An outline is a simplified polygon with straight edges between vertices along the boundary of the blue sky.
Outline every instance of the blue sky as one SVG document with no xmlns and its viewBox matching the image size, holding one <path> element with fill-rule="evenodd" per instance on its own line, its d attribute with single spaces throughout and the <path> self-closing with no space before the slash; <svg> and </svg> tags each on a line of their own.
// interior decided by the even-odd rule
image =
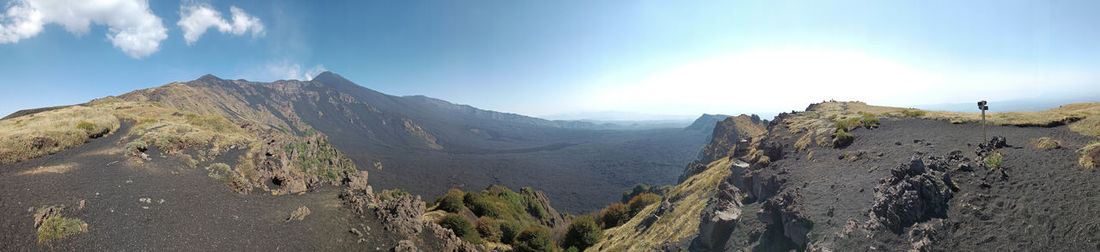
<svg viewBox="0 0 1100 252">
<path fill-rule="evenodd" d="M 330 70 L 364 86 L 394 95 L 426 95 L 481 108 L 539 116 L 617 111 L 662 115 L 696 115 L 700 113 L 767 113 L 803 109 L 809 103 L 827 99 L 861 100 L 876 104 L 900 106 L 1006 100 L 1048 99 L 1075 101 L 1100 95 L 1100 1 L 306 1 L 118 1 L 114 7 L 98 1 L 0 0 L 0 89 L 0 115 L 27 108 L 76 103 L 176 81 L 188 81 L 208 73 L 224 78 L 257 80 L 306 79 L 319 71 Z"/>
</svg>

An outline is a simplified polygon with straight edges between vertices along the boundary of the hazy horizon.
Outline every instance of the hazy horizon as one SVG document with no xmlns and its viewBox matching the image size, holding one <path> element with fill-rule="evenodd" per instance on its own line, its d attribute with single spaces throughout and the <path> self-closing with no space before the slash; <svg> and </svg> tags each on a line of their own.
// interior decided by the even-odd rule
<svg viewBox="0 0 1100 252">
<path fill-rule="evenodd" d="M 492 1 L 476 4 L 441 1 L 410 2 L 162 1 L 125 0 L 111 3 L 90 1 L 77 4 L 59 4 L 46 0 L 6 0 L 0 15 L 0 88 L 0 115 L 23 109 L 72 104 L 211 74 L 224 78 L 269 81 L 281 79 L 307 79 L 328 69 L 368 88 L 393 95 L 424 95 L 479 108 L 546 118 L 607 112 L 641 115 L 635 119 L 697 116 L 704 113 L 764 115 L 803 109 L 807 104 L 831 99 L 864 101 L 878 106 L 965 108 L 954 105 L 983 100 L 1038 104 L 1015 107 L 1027 109 L 1100 98 L 1100 43 L 1100 16 L 1092 14 L 1100 2 L 903 1 L 899 2 L 848 1 L 799 2 L 683 1 L 530 2 Z"/>
</svg>

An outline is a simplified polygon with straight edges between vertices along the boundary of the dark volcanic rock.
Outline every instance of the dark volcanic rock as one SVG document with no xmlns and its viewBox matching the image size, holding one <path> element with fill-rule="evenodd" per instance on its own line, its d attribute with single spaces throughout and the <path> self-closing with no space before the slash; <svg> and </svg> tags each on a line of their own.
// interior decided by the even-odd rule
<svg viewBox="0 0 1100 252">
<path fill-rule="evenodd" d="M 805 248 L 809 240 L 808 234 L 815 224 L 803 212 L 798 209 L 797 198 L 799 197 L 796 192 L 786 191 L 785 192 L 765 202 L 757 216 L 760 220 L 768 225 L 768 233 L 777 234 L 770 236 L 765 236 L 760 244 L 776 244 L 791 243 L 800 248 Z M 768 239 L 785 239 L 787 241 Z"/>
<path fill-rule="evenodd" d="M 375 210 L 376 217 L 382 220 L 386 230 L 406 235 L 413 235 L 421 232 L 422 226 L 421 215 L 424 213 L 425 207 L 419 196 L 402 195 L 386 201 L 380 202 Z"/>
<path fill-rule="evenodd" d="M 716 196 L 710 199 L 701 214 L 698 235 L 694 242 L 696 247 L 706 250 L 722 250 L 724 246 L 742 214 L 740 198 L 740 190 L 724 180 L 719 186 Z"/>
<path fill-rule="evenodd" d="M 886 228 L 895 233 L 901 234 L 903 229 L 917 223 L 926 221 L 932 218 L 947 218 L 948 202 L 953 195 L 950 178 L 943 173 L 926 168 L 921 158 L 914 156 L 908 164 L 901 164 L 891 170 L 891 176 L 883 180 L 882 184 L 876 186 L 874 202 L 870 215 L 873 222 Z"/>
</svg>

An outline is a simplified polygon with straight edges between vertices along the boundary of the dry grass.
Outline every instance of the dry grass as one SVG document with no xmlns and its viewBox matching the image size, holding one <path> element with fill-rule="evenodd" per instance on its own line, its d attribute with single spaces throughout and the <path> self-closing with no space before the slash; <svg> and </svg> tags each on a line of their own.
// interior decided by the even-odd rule
<svg viewBox="0 0 1100 252">
<path fill-rule="evenodd" d="M 1092 142 L 1082 148 L 1076 151 L 1081 155 L 1082 155 L 1079 159 L 1079 165 L 1085 168 L 1092 169 L 1096 169 L 1096 162 L 1099 157 L 1100 159 L 1100 142 Z"/>
<path fill-rule="evenodd" d="M 693 176 L 686 181 L 674 187 L 668 194 L 671 199 L 680 199 L 672 202 L 676 206 L 673 210 L 662 215 L 651 227 L 640 232 L 634 229 L 644 218 L 656 210 L 660 204 L 653 204 L 643 209 L 633 218 L 622 225 L 604 231 L 604 238 L 598 243 L 591 247 L 586 251 L 655 251 L 663 243 L 667 241 L 675 241 L 693 235 L 698 229 L 700 213 L 706 205 L 707 201 L 713 194 L 721 180 L 730 175 L 731 159 L 721 159 L 709 164 L 706 170 Z"/>
<path fill-rule="evenodd" d="M 1054 140 L 1048 137 L 1041 137 L 1036 139 L 1030 139 L 1030 143 L 1037 148 L 1042 149 L 1056 149 L 1061 147 L 1061 142 L 1057 140 Z"/>
<path fill-rule="evenodd" d="M 81 145 L 94 135 L 100 135 L 105 132 L 113 132 L 119 128 L 119 119 L 115 117 L 110 108 L 94 106 L 82 106 L 78 105 L 65 108 L 17 117 L 4 120 L 0 120 L 0 164 L 12 163 L 54 153 Z"/>
<path fill-rule="evenodd" d="M 41 174 L 44 173 L 56 173 L 60 174 L 65 173 L 69 171 L 73 168 L 77 166 L 77 163 L 66 163 L 48 166 L 42 166 L 34 169 L 21 172 L 16 175 L 20 175 Z"/>
</svg>

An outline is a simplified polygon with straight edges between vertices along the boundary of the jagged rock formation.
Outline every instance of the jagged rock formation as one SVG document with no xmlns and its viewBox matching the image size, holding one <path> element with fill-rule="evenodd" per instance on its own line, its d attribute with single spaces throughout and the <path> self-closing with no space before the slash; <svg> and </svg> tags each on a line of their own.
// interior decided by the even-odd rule
<svg viewBox="0 0 1100 252">
<path fill-rule="evenodd" d="M 980 142 L 982 130 L 972 115 L 872 106 L 855 102 L 826 102 L 809 106 L 806 111 L 781 114 L 768 124 L 767 132 L 745 148 L 749 151 L 738 157 L 750 164 L 736 167 L 730 162 L 690 163 L 679 187 L 699 184 L 701 179 L 713 179 L 715 168 L 726 171 L 713 191 L 669 197 L 676 210 L 663 216 L 675 216 L 677 211 L 691 208 L 679 199 L 703 196 L 707 207 L 698 209 L 696 230 L 690 235 L 663 236 L 651 235 L 651 230 L 667 230 L 685 226 L 678 222 L 664 223 L 662 217 L 638 216 L 627 223 L 645 223 L 646 227 L 633 233 L 611 228 L 601 249 L 619 249 L 615 244 L 641 244 L 630 249 L 674 251 L 855 251 L 886 250 L 949 251 L 988 250 L 1094 250 L 1100 247 L 1100 219 L 1080 217 L 1100 214 L 1098 210 L 1087 206 L 1100 202 L 1094 194 L 1100 179 L 1083 164 L 1090 142 L 1097 140 L 1080 128 L 1087 119 L 1063 126 L 1034 122 L 1061 118 L 1055 115 L 1096 105 L 1069 106 L 1036 114 L 1002 114 L 991 120 L 1008 126 L 988 127 L 998 137 Z M 1044 137 L 1056 140 L 1068 148 L 1045 148 L 1007 144 Z M 852 142 L 844 148 L 833 145 L 839 128 L 852 135 Z M 740 147 L 725 141 L 727 149 L 708 147 L 719 152 Z M 664 242 L 655 245 L 645 240 L 665 236 Z M 1037 236 L 1034 230 L 1057 230 Z M 754 212 L 757 218 L 743 217 Z M 966 149 L 977 149 L 967 155 Z"/>
</svg>

